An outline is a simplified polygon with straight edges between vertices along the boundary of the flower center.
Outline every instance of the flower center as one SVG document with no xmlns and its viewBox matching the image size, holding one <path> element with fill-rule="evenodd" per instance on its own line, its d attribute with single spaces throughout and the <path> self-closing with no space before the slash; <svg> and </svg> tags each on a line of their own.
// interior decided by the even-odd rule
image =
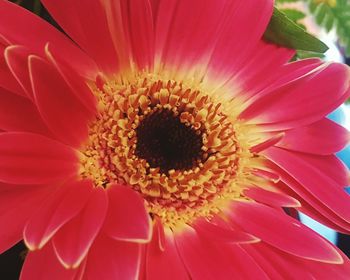
<svg viewBox="0 0 350 280">
<path fill-rule="evenodd" d="M 164 80 L 154 74 L 140 74 L 131 81 L 108 81 L 102 88 L 94 90 L 98 103 L 99 114 L 89 127 L 89 138 L 81 150 L 81 177 L 92 179 L 96 185 L 107 188 L 112 184 L 123 184 L 129 186 L 142 195 L 145 200 L 146 207 L 151 215 L 159 217 L 166 226 L 175 227 L 182 223 L 190 223 L 197 217 L 207 217 L 219 211 L 222 204 L 229 199 L 241 197 L 240 183 L 246 176 L 244 169 L 246 158 L 251 157 L 249 151 L 238 141 L 239 127 L 224 110 L 222 104 L 199 87 L 170 80 Z"/>
<path fill-rule="evenodd" d="M 138 157 L 146 160 L 151 168 L 159 168 L 161 173 L 168 173 L 169 170 L 188 170 L 195 167 L 200 163 L 205 161 L 207 157 L 202 149 L 203 143 L 201 130 L 197 131 L 181 122 L 179 115 L 168 109 L 156 108 L 153 112 L 149 114 L 144 118 L 136 129 L 136 136 L 137 140 L 135 154 Z"/>
</svg>

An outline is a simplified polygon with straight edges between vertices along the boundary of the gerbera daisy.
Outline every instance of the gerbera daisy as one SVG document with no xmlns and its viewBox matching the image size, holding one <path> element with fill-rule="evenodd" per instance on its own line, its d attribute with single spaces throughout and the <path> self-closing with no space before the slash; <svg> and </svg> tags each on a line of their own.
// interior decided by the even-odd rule
<svg viewBox="0 0 350 280">
<path fill-rule="evenodd" d="M 294 208 L 341 232 L 350 233 L 350 199 L 343 189 L 348 183 L 348 171 L 333 154 L 343 148 L 349 140 L 349 132 L 324 117 L 349 98 L 350 72 L 345 65 L 324 63 L 317 59 L 287 63 L 295 52 L 260 40 L 273 11 L 273 2 L 250 0 L 205 1 L 173 0 L 161 1 L 134 0 L 42 1 L 67 35 L 61 33 L 45 22 L 10 2 L 0 0 L 0 35 L 0 183 L 0 253 L 23 239 L 29 250 L 20 279 L 269 279 L 345 279 L 350 272 L 350 262 L 336 247 L 285 213 L 290 208 Z"/>
</svg>

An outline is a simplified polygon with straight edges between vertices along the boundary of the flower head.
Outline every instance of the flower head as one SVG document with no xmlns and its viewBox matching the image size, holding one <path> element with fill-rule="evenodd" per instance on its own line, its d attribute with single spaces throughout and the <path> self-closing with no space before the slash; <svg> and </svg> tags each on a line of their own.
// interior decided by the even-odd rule
<svg viewBox="0 0 350 280">
<path fill-rule="evenodd" d="M 295 51 L 268 44 L 260 40 L 273 10 L 273 1 L 148 1 L 144 0 L 126 1 L 58 1 L 44 0 L 44 4 L 72 40 L 39 19 L 7 1 L 0 1 L 0 67 L 0 177 L 1 223 L 9 226 L 0 238 L 0 251 L 4 251 L 23 238 L 30 251 L 23 266 L 22 279 L 77 279 L 83 277 L 94 279 L 176 279 L 287 278 L 292 270 L 297 278 L 314 277 L 343 278 L 350 272 L 350 262 L 337 248 L 287 214 L 288 209 L 297 209 L 342 232 L 350 232 L 350 202 L 343 188 L 348 185 L 348 171 L 333 154 L 348 144 L 349 132 L 324 117 L 350 96 L 350 70 L 342 64 L 325 64 L 315 58 L 287 64 Z"/>
</svg>

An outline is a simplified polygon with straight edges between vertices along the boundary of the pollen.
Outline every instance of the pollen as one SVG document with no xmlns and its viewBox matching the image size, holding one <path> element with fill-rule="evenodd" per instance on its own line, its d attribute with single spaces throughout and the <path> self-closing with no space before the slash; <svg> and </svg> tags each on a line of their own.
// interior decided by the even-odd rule
<svg viewBox="0 0 350 280">
<path fill-rule="evenodd" d="M 112 80 L 99 87 L 94 87 L 94 92 L 98 101 L 98 115 L 89 127 L 89 138 L 81 150 L 81 162 L 80 177 L 93 179 L 95 185 L 107 188 L 115 183 L 126 185 L 140 193 L 151 216 L 160 218 L 164 225 L 172 228 L 184 223 L 191 223 L 196 217 L 209 217 L 213 214 L 219 212 L 220 207 L 230 199 L 241 197 L 241 186 L 246 179 L 245 162 L 252 156 L 240 136 L 240 124 L 225 111 L 225 107 L 216 96 L 212 96 L 199 87 L 172 80 L 167 80 L 155 75 L 140 74 L 130 81 Z"/>
</svg>

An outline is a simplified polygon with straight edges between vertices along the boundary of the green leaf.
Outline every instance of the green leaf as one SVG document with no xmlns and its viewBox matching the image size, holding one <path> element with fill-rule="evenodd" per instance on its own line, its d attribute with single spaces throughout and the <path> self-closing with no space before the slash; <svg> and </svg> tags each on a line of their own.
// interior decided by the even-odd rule
<svg viewBox="0 0 350 280">
<path fill-rule="evenodd" d="M 324 25 L 326 29 L 327 33 L 328 32 L 333 28 L 334 24 L 334 19 L 333 15 L 328 14 L 327 13 L 324 21 Z"/>
<path fill-rule="evenodd" d="M 303 12 L 297 9 L 283 8 L 279 10 L 285 14 L 288 18 L 294 22 L 303 29 L 306 30 L 306 27 L 303 23 L 299 22 L 304 19 L 306 16 L 307 15 Z"/>
<path fill-rule="evenodd" d="M 290 3 L 297 2 L 300 0 L 276 0 L 276 3 Z"/>
<path fill-rule="evenodd" d="M 297 50 L 296 57 L 298 59 L 313 58 L 317 57 L 320 58 L 324 58 L 325 56 L 324 54 L 311 52 L 299 50 L 298 52 Z"/>
<path fill-rule="evenodd" d="M 325 18 L 327 11 L 327 5 L 323 3 L 319 4 L 321 5 L 318 5 L 317 9 L 315 11 L 316 19 L 316 21 L 320 26 L 321 24 Z"/>
<path fill-rule="evenodd" d="M 332 2 L 317 2 L 314 0 L 307 0 L 309 3 L 309 7 L 310 11 L 315 18 L 317 23 L 322 26 L 328 31 L 334 28 L 341 44 L 344 48 L 347 55 L 350 56 L 350 1 L 346 0 L 339 0 Z"/>
<path fill-rule="evenodd" d="M 294 9 L 289 9 L 289 8 L 287 9 L 280 9 L 280 11 L 284 13 L 288 18 L 295 22 L 299 21 L 300 20 L 305 18 L 307 16 L 302 11 Z"/>
<path fill-rule="evenodd" d="M 264 39 L 269 42 L 285 47 L 298 50 L 310 51 L 312 52 L 323 53 L 328 50 L 328 47 L 321 41 L 307 32 L 291 20 L 283 13 L 276 8 L 274 8 L 274 12 L 266 31 L 265 30 Z"/>
<path fill-rule="evenodd" d="M 35 0 L 33 4 L 33 12 L 38 15 L 40 15 L 42 7 L 40 1 L 41 0 Z"/>
</svg>

